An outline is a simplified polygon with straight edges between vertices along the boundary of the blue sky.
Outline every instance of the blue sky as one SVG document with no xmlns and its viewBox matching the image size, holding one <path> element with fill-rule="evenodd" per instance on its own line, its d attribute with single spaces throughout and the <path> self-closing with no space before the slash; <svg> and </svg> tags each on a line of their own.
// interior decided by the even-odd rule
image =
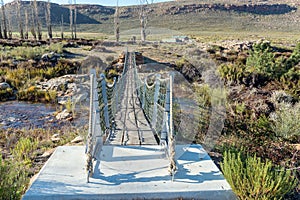
<svg viewBox="0 0 300 200">
<path fill-rule="evenodd" d="M 75 1 L 79 4 L 98 4 L 108 6 L 115 6 L 117 1 L 118 0 L 77 0 Z M 120 6 L 131 5 L 138 4 L 139 0 L 119 0 L 119 4 Z M 53 3 L 64 4 L 66 4 L 70 1 L 68 0 L 49 0 Z M 171 0 L 155 0 L 152 2 L 162 2 L 169 1 Z M 13 0 L 4 0 L 4 3 L 10 2 Z M 148 0 L 149 2 L 152 0 Z"/>
</svg>

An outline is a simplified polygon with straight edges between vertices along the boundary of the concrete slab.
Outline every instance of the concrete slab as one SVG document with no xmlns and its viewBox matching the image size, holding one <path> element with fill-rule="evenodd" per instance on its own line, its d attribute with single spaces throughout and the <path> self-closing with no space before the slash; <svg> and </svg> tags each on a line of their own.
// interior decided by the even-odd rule
<svg viewBox="0 0 300 200">
<path fill-rule="evenodd" d="M 168 165 L 168 160 L 160 150 L 160 146 L 153 145 L 143 146 L 104 146 L 101 156 L 102 160 L 96 164 L 94 177 L 90 179 L 90 183 L 86 183 L 85 163 L 86 159 L 84 152 L 85 147 L 81 146 L 70 146 L 58 147 L 54 154 L 50 158 L 40 172 L 38 176 L 26 193 L 23 198 L 25 200 L 71 199 L 176 199 L 180 198 L 189 199 L 200 199 L 223 200 L 236 199 L 229 185 L 211 159 L 199 145 L 177 145 L 176 152 L 178 171 L 175 176 L 175 181 L 171 182 L 167 169 Z"/>
</svg>

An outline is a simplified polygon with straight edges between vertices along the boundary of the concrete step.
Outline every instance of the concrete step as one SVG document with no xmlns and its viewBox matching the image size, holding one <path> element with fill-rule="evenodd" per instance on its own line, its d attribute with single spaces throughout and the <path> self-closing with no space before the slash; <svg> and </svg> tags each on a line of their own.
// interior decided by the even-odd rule
<svg viewBox="0 0 300 200">
<path fill-rule="evenodd" d="M 87 175 L 85 171 L 86 157 L 84 153 L 85 146 L 66 146 L 58 147 L 38 175 L 36 179 L 23 197 L 24 200 L 73 199 L 176 199 L 197 199 L 220 200 L 235 199 L 235 195 L 219 170 L 207 154 L 200 145 L 178 145 L 176 148 L 176 153 L 178 172 L 176 173 L 174 182 L 171 181 L 167 169 L 169 163 L 158 145 L 147 145 L 143 146 L 104 146 L 101 155 L 101 161 L 94 164 L 96 169 L 93 178 L 90 178 L 90 183 L 86 183 Z"/>
</svg>

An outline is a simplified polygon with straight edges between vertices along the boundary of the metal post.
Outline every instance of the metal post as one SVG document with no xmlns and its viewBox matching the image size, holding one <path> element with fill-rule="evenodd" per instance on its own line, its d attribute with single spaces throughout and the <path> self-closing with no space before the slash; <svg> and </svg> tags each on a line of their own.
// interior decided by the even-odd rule
<svg viewBox="0 0 300 200">
<path fill-rule="evenodd" d="M 92 162 L 93 156 L 92 157 L 93 149 L 93 140 L 92 142 L 93 136 L 93 111 L 94 89 L 94 81 L 95 77 L 94 76 L 93 71 L 91 71 L 90 78 L 90 104 L 89 123 L 89 129 L 87 143 L 88 141 L 87 148 L 87 161 L 86 170 L 88 174 L 87 175 L 87 182 L 89 182 L 89 177 L 91 177 L 93 172 L 93 160 Z"/>
<path fill-rule="evenodd" d="M 118 83 L 116 77 L 114 77 L 114 89 L 115 95 L 111 98 L 114 98 L 115 103 L 113 111 L 114 118 L 116 113 L 118 102 L 118 85 L 119 81 L 118 79 Z"/>
<path fill-rule="evenodd" d="M 155 86 L 154 99 L 152 119 L 152 127 L 156 128 L 154 127 L 156 127 L 157 117 L 157 105 L 159 96 L 160 84 L 160 80 L 159 80 L 161 76 L 159 75 L 161 74 L 158 74 L 156 75 Z"/>
<path fill-rule="evenodd" d="M 103 99 L 104 107 L 104 116 L 105 124 L 106 128 L 110 128 L 109 115 L 108 106 L 108 102 L 106 88 L 106 83 L 105 76 L 106 75 L 102 74 L 100 76 L 102 80 L 101 81 L 101 86 Z"/>
<path fill-rule="evenodd" d="M 145 78 L 144 83 L 143 91 L 142 102 L 142 107 L 144 110 L 145 104 L 145 98 L 147 86 L 147 78 Z"/>
<path fill-rule="evenodd" d="M 170 161 L 169 170 L 171 177 L 172 182 L 174 179 L 175 173 L 177 169 L 176 165 L 175 154 L 175 138 L 173 132 L 173 111 L 172 107 L 173 99 L 172 95 L 173 81 L 173 77 L 171 73 L 170 76 L 170 107 L 169 130 L 169 157 Z"/>
<path fill-rule="evenodd" d="M 168 84 L 167 82 L 166 95 L 166 99 L 164 108 L 165 112 L 163 118 L 162 131 L 161 136 L 161 140 L 163 140 L 167 141 L 169 130 L 169 122 L 170 116 L 169 118 L 170 108 L 170 80 Z"/>
</svg>

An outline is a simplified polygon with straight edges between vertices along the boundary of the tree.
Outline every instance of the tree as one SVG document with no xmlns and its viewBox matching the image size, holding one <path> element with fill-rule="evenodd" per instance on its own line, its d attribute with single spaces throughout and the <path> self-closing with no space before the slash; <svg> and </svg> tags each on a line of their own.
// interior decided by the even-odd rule
<svg viewBox="0 0 300 200">
<path fill-rule="evenodd" d="M 61 39 L 64 39 L 64 28 L 63 25 L 64 27 L 63 15 L 62 13 L 61 18 Z"/>
<path fill-rule="evenodd" d="M 8 12 L 7 14 L 7 20 L 8 24 L 7 22 L 8 34 L 8 39 L 12 39 L 12 35 L 11 24 L 11 18 Z"/>
<path fill-rule="evenodd" d="M 139 0 L 140 4 L 139 9 L 139 16 L 141 32 L 141 41 L 144 42 L 146 41 L 147 33 L 146 29 L 147 29 L 148 18 L 149 10 L 148 8 L 149 4 L 148 0 Z M 153 1 L 153 0 L 151 2 L 152 5 Z"/>
<path fill-rule="evenodd" d="M 42 40 L 41 24 L 39 20 L 38 11 L 37 1 L 35 0 L 34 1 L 34 5 L 33 3 L 34 7 L 35 21 L 37 25 L 37 32 L 38 40 Z"/>
<path fill-rule="evenodd" d="M 73 22 L 74 28 L 74 36 L 76 40 L 77 38 L 77 13 L 76 0 L 74 0 L 74 24 Z"/>
<path fill-rule="evenodd" d="M 119 11 L 118 0 L 117 1 L 117 5 L 115 10 L 114 21 L 115 35 L 117 44 L 119 42 L 120 32 L 120 23 L 119 19 L 120 15 Z"/>
<path fill-rule="evenodd" d="M 23 26 L 23 24 L 21 14 L 21 0 L 18 0 L 17 3 L 17 11 L 19 24 L 19 28 L 20 38 L 23 39 L 24 39 Z"/>
<path fill-rule="evenodd" d="M 34 38 L 35 41 L 37 38 L 35 27 L 36 27 L 35 11 L 34 7 L 34 3 L 35 2 L 31 1 L 31 30 L 30 28 L 31 33 Z"/>
<path fill-rule="evenodd" d="M 70 19 L 70 27 L 71 35 L 72 39 L 74 39 L 73 26 L 73 13 L 72 4 L 72 0 L 69 0 L 69 5 L 70 3 L 69 7 L 70 17 L 69 21 Z"/>
<path fill-rule="evenodd" d="M 2 32 L 1 22 L 0 24 L 0 39 L 4 38 L 3 37 Z"/>
<path fill-rule="evenodd" d="M 26 8 L 25 13 L 25 39 L 28 39 L 28 35 L 29 37 L 28 33 L 29 29 L 28 28 L 29 24 L 28 11 Z"/>
<path fill-rule="evenodd" d="M 47 28 L 49 41 L 51 42 L 52 36 L 52 32 L 51 17 L 51 5 L 50 0 L 48 0 L 46 12 L 46 18 Z"/>
<path fill-rule="evenodd" d="M 8 38 L 7 33 L 7 29 L 6 16 L 5 9 L 5 5 L 3 0 L 1 0 L 2 6 L 2 14 L 3 28 L 3 33 L 4 39 L 7 39 Z"/>
</svg>

